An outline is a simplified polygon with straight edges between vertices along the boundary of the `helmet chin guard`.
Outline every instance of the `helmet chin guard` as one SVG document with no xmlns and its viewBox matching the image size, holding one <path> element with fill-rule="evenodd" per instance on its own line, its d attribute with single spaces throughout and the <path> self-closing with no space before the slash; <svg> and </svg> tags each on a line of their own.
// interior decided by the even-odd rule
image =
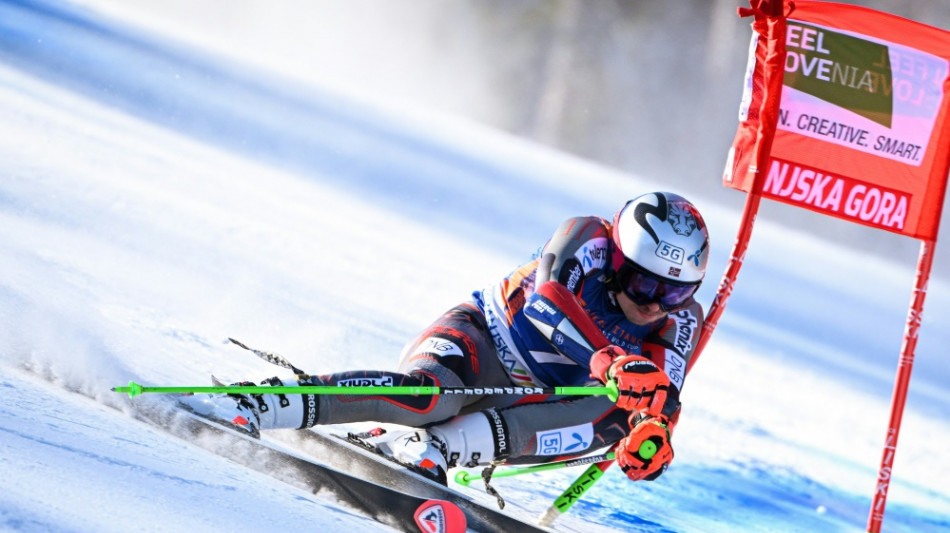
<svg viewBox="0 0 950 533">
<path fill-rule="evenodd" d="M 692 203 L 680 196 L 669 192 L 652 192 L 637 197 L 630 201 L 615 215 L 612 230 L 614 253 L 611 259 L 614 271 L 618 272 L 626 261 L 666 282 L 684 285 L 699 285 L 704 278 L 708 257 L 709 244 L 707 227 L 699 212 Z"/>
</svg>

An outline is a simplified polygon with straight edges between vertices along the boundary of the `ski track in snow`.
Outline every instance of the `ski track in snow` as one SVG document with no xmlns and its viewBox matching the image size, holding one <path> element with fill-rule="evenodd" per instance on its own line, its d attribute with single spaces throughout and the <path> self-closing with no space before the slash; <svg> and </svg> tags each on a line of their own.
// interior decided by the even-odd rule
<svg viewBox="0 0 950 533">
<path fill-rule="evenodd" d="M 22 1 L 0 3 L 0 319 L 0 419 L 0 529 L 15 531 L 254 531 L 312 529 L 378 531 L 381 527 L 337 504 L 213 456 L 132 418 L 130 400 L 108 389 L 128 382 L 206 385 L 212 372 L 223 380 L 260 379 L 279 371 L 223 340 L 229 336 L 283 354 L 299 367 L 325 373 L 355 366 L 392 368 L 402 343 L 445 309 L 529 258 L 563 218 L 579 214 L 612 215 L 622 197 L 676 186 L 619 174 L 498 134 L 436 117 L 416 116 L 280 79 L 103 17 L 91 10 Z M 764 206 L 743 271 L 716 334 L 687 383 L 673 467 L 656 483 L 630 484 L 615 468 L 557 524 L 560 531 L 855 531 L 864 525 L 879 463 L 893 377 L 914 271 L 913 259 L 893 262 L 831 249 L 814 235 L 771 226 Z M 933 532 L 950 529 L 950 418 L 949 371 L 942 359 L 949 341 L 950 286 L 936 279 L 930 285 L 883 530 Z M 580 471 L 558 471 L 526 479 L 497 480 L 496 485 L 525 519 L 541 513 Z M 706 215 L 715 246 L 701 300 L 710 303 L 740 216 L 694 198 Z"/>
</svg>

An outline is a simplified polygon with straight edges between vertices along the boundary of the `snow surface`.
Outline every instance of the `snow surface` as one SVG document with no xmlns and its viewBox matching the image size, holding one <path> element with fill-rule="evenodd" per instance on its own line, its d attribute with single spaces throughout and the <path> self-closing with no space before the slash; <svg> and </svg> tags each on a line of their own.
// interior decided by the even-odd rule
<svg viewBox="0 0 950 533">
<path fill-rule="evenodd" d="M 444 310 L 529 258 L 563 218 L 579 214 L 610 216 L 626 198 L 654 188 L 680 191 L 676 185 L 620 174 L 476 126 L 399 110 L 294 82 L 105 17 L 92 9 L 30 1 L 0 2 L 0 414 L 0 530 L 30 532 L 385 530 L 329 498 L 319 497 L 212 455 L 131 417 L 132 400 L 109 389 L 132 380 L 149 385 L 206 385 L 211 372 L 224 379 L 261 379 L 280 370 L 223 341 L 229 336 L 286 356 L 297 366 L 315 371 L 392 367 L 402 344 Z M 687 382 L 673 466 L 658 482 L 631 484 L 614 468 L 555 526 L 560 531 L 857 531 L 864 527 L 884 442 L 892 385 L 915 269 L 915 257 L 880 258 L 846 253 L 821 241 L 820 236 L 770 225 L 765 204 L 746 261 L 717 332 Z M 950 341 L 950 286 L 931 281 L 883 531 L 934 532 L 950 529 L 950 370 L 944 361 Z M 517 515 L 532 521 L 579 472 L 574 470 L 496 482 Z M 709 281 L 700 292 L 702 302 L 711 302 L 737 228 L 740 215 L 693 197 L 704 213 L 714 239 Z"/>
</svg>

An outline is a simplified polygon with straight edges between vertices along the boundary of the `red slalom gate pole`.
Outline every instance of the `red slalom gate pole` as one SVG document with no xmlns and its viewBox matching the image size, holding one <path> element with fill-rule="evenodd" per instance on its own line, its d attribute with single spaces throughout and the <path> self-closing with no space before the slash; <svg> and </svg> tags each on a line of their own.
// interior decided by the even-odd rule
<svg viewBox="0 0 950 533">
<path fill-rule="evenodd" d="M 702 353 L 718 323 L 720 317 L 724 310 L 728 299 L 733 291 L 735 282 L 744 260 L 761 199 L 761 180 L 757 178 L 754 190 L 748 194 L 741 219 L 740 226 L 727 267 L 704 322 L 693 356 L 687 365 L 686 373 L 688 374 Z"/>
<path fill-rule="evenodd" d="M 868 533 L 879 533 L 883 522 L 887 495 L 890 483 L 900 428 L 912 371 L 916 345 L 930 273 L 933 261 L 933 250 L 935 246 L 935 240 L 922 241 L 918 262 L 915 284 L 907 319 L 901 353 L 899 358 L 892 399 L 890 416 L 876 488 L 869 513 L 867 527 Z"/>
</svg>

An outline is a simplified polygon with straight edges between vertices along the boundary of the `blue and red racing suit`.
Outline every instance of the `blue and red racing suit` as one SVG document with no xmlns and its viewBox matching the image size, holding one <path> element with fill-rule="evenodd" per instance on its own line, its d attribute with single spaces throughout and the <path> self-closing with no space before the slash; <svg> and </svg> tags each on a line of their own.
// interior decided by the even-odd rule
<svg viewBox="0 0 950 533">
<path fill-rule="evenodd" d="M 703 323 L 703 310 L 695 299 L 651 325 L 637 325 L 626 319 L 610 287 L 612 282 L 610 224 L 600 217 L 574 217 L 564 222 L 534 260 L 519 267 L 495 285 L 474 292 L 472 300 L 451 308 L 405 347 L 397 371 L 350 371 L 312 378 L 312 382 L 329 384 L 430 385 L 482 387 L 602 385 L 590 375 L 588 363 L 563 356 L 525 315 L 524 310 L 534 300 L 534 288 L 551 279 L 563 285 L 575 295 L 585 312 L 609 341 L 630 353 L 646 356 L 668 374 L 672 386 L 662 413 L 675 425 L 680 410 L 679 393 Z M 604 396 L 565 397 L 487 395 L 483 396 L 443 395 L 429 397 L 343 396 L 320 396 L 316 400 L 320 406 L 312 422 L 325 424 L 375 420 L 419 427 L 438 425 L 459 415 L 482 411 L 497 430 L 495 460 L 505 460 L 511 464 L 546 462 L 585 454 L 617 442 L 629 432 L 628 414 Z"/>
<path fill-rule="evenodd" d="M 629 353 L 646 356 L 667 373 L 676 391 L 672 396 L 677 397 L 682 387 L 686 368 L 702 325 L 702 308 L 694 299 L 681 309 L 652 324 L 638 326 L 626 319 L 609 287 L 612 274 L 608 267 L 611 251 L 610 228 L 606 221 L 597 217 L 580 217 L 566 220 L 543 249 L 539 258 L 519 268 L 500 282 L 474 295 L 477 305 L 485 316 L 499 358 L 513 382 L 528 385 L 559 386 L 585 385 L 591 382 L 590 369 L 560 354 L 546 337 L 534 327 L 523 312 L 524 306 L 532 301 L 535 286 L 552 279 L 562 284 L 575 294 L 586 312 L 609 341 Z M 539 264 L 545 255 L 554 262 L 549 272 L 542 272 L 546 279 L 538 280 Z"/>
</svg>

